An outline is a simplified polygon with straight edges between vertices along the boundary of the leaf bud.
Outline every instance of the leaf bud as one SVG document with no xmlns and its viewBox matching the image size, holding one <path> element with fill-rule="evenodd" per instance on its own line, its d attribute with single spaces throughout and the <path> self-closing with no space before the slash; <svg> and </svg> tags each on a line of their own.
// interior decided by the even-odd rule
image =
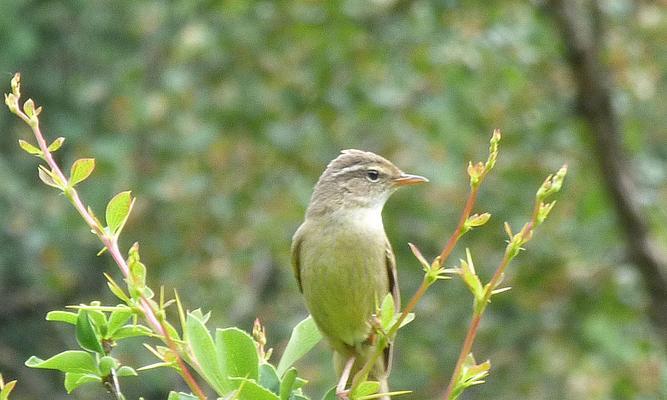
<svg viewBox="0 0 667 400">
<path fill-rule="evenodd" d="M 23 109 L 25 113 L 28 117 L 32 119 L 35 115 L 35 105 L 33 100 L 32 99 L 28 99 L 24 104 Z"/>
<path fill-rule="evenodd" d="M 468 218 L 465 223 L 465 226 L 469 228 L 478 227 L 483 225 L 487 223 L 491 216 L 491 214 L 489 213 L 483 213 L 481 214 L 474 214 L 468 217 Z"/>
<path fill-rule="evenodd" d="M 484 166 L 485 172 L 490 171 L 495 165 L 497 159 L 499 144 L 501 137 L 501 133 L 499 129 L 495 129 L 490 140 L 489 152 L 489 156 Z"/>
<path fill-rule="evenodd" d="M 485 165 L 480 162 L 474 164 L 470 161 L 467 168 L 468 175 L 470 176 L 470 184 L 475 187 L 479 182 L 481 177 L 485 171 Z"/>
<path fill-rule="evenodd" d="M 16 113 L 18 110 L 18 99 L 14 93 L 8 93 L 10 94 L 5 94 L 5 103 L 8 107 L 11 112 Z"/>
<path fill-rule="evenodd" d="M 12 93 L 16 96 L 17 100 L 20 96 L 20 73 L 15 73 L 14 77 L 11 79 L 11 83 Z"/>
</svg>

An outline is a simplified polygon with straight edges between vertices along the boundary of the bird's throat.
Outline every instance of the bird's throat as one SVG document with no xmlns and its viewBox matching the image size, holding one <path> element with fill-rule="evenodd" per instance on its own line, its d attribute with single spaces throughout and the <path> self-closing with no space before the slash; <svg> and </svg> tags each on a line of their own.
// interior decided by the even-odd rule
<svg viewBox="0 0 667 400">
<path fill-rule="evenodd" d="M 382 217 L 382 206 L 376 207 L 367 207 L 343 208 L 332 214 L 333 223 L 337 223 L 347 225 L 351 229 L 370 229 L 372 230 L 379 229 L 384 232 Z"/>
</svg>

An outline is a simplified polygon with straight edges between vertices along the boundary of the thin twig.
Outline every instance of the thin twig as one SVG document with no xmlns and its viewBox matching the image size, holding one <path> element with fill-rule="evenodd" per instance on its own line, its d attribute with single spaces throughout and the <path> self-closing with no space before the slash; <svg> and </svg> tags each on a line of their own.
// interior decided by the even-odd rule
<svg viewBox="0 0 667 400">
<path fill-rule="evenodd" d="M 443 266 L 455 247 L 462 235 L 464 224 L 470 216 L 477 198 L 480 184 L 472 186 L 459 220 L 457 227 L 449 238 L 441 253 L 436 259 L 441 267 Z M 434 283 L 425 277 L 417 290 L 401 313 L 396 323 L 391 327 L 386 336 L 391 339 L 396 333 L 410 313 L 411 313 L 429 288 Z M 366 378 L 384 350 L 385 349 L 378 346 L 372 357 L 369 358 L 360 371 L 355 374 L 352 382 L 351 391 L 354 391 L 358 386 Z"/>
<path fill-rule="evenodd" d="M 65 192 L 70 201 L 81 216 L 107 249 L 127 280 L 130 276 L 130 270 L 118 247 L 117 238 L 104 232 L 95 219 L 88 211 L 75 189 L 69 187 L 69 181 L 53 158 L 39 126 L 39 119 L 31 118 L 17 107 L 15 113 L 30 126 L 45 160 L 51 169 L 63 183 L 66 188 Z M 188 386 L 199 399 L 205 400 L 206 396 L 181 358 L 179 350 L 164 325 L 157 317 L 154 309 L 143 293 L 140 297 L 141 308 L 146 319 L 149 323 L 163 338 L 175 357 L 182 376 Z"/>
<path fill-rule="evenodd" d="M 464 208 L 459 220 L 458 225 L 453 233 L 450 237 L 439 256 L 440 261 L 440 265 L 444 265 L 446 261 L 455 247 L 456 244 L 461 236 L 465 222 L 470 216 L 478 195 L 479 185 L 472 186 Z"/>
<path fill-rule="evenodd" d="M 480 324 L 482 316 L 493 292 L 493 288 L 495 288 L 503 277 L 504 272 L 512 259 L 512 255 L 508 246 L 500 263 L 496 269 L 488 285 L 489 289 L 485 291 L 485 295 L 481 301 L 482 307 L 475 311 L 467 332 L 453 372 L 443 398 L 445 400 L 449 400 L 451 396 L 466 359 L 471 352 Z M 535 204 L 530 221 L 522 233 L 524 239 L 530 238 L 537 223 L 540 208 L 541 200 L 538 199 Z"/>
</svg>

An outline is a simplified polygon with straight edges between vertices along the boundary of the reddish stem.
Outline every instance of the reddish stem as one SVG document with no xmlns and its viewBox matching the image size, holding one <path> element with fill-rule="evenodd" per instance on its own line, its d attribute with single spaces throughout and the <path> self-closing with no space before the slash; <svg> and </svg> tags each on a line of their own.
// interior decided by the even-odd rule
<svg viewBox="0 0 667 400">
<path fill-rule="evenodd" d="M 457 226 L 455 230 L 449 238 L 438 258 L 440 266 L 444 265 L 461 236 L 465 222 L 469 217 L 475 204 L 478 192 L 479 184 L 472 186 Z M 416 306 L 433 282 L 425 278 L 402 312 L 398 320 L 392 327 L 387 334 L 389 338 L 393 337 L 403 322 Z M 380 353 L 383 349 L 379 349 L 366 363 L 360 371 L 356 373 L 353 379 L 351 389 L 353 391 L 361 383 L 361 379 L 367 375 Z"/>
<path fill-rule="evenodd" d="M 449 400 L 459 375 L 460 375 L 464 362 L 470 352 L 476 336 L 481 320 L 482 313 L 474 315 L 471 321 L 458 359 L 453 373 L 446 390 L 444 397 L 445 400 Z"/>
<path fill-rule="evenodd" d="M 472 187 L 468 197 L 463 211 L 459 220 L 458 226 L 448 240 L 439 256 L 441 266 L 443 265 L 453 250 L 461 235 L 465 223 L 471 213 L 476 200 L 479 188 L 479 184 Z"/>
<path fill-rule="evenodd" d="M 125 278 L 129 278 L 130 274 L 129 268 L 119 249 L 116 237 L 109 237 L 101 228 L 95 219 L 88 211 L 79 196 L 76 190 L 72 189 L 66 189 L 65 192 L 68 197 L 75 208 L 87 224 L 95 233 L 107 249 L 123 274 Z M 156 313 L 149 301 L 142 295 L 140 298 L 140 302 L 144 315 L 149 323 L 159 334 L 163 336 L 166 343 L 175 356 L 181 373 L 186 383 L 195 395 L 200 399 L 205 400 L 206 396 L 192 375 L 179 354 L 178 348 L 160 320 L 157 318 Z M 17 115 L 27 123 L 32 128 L 34 135 L 43 154 L 44 159 L 52 170 L 64 184 L 66 188 L 68 185 L 68 180 L 54 159 L 50 151 L 39 126 L 39 120 L 29 118 L 26 114 L 17 109 Z"/>
<path fill-rule="evenodd" d="M 449 382 L 443 398 L 445 400 L 449 400 L 451 396 L 466 359 L 471 352 L 481 320 L 483 314 L 495 288 L 503 275 L 512 258 L 508 247 L 505 252 L 502 260 L 495 271 L 489 283 L 489 288 L 482 299 L 482 307 L 479 312 L 475 311 L 469 327 L 452 375 Z M 536 225 L 539 212 L 540 202 L 538 199 L 535 204 L 531 219 L 523 233 L 523 240 L 527 241 L 531 236 L 533 230 Z"/>
<path fill-rule="evenodd" d="M 465 223 L 472 212 L 477 197 L 479 185 L 477 185 L 472 187 L 467 199 L 456 229 L 449 238 L 447 242 L 439 256 L 439 265 L 443 266 L 453 250 L 460 237 Z M 405 319 L 414 308 L 432 283 L 424 279 L 419 287 L 407 305 L 403 310 L 398 320 L 389 332 L 390 337 L 397 331 Z"/>
</svg>

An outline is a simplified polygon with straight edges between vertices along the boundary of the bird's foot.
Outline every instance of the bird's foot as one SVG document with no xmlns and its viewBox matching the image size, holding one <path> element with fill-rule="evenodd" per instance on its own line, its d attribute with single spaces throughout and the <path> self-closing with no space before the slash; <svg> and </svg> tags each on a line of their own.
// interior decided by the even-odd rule
<svg viewBox="0 0 667 400">
<path fill-rule="evenodd" d="M 351 356 L 347 361 L 343 370 L 339 381 L 336 388 L 336 398 L 339 400 L 349 400 L 350 396 L 350 390 L 346 389 L 345 388 L 355 361 L 355 356 Z"/>
</svg>

